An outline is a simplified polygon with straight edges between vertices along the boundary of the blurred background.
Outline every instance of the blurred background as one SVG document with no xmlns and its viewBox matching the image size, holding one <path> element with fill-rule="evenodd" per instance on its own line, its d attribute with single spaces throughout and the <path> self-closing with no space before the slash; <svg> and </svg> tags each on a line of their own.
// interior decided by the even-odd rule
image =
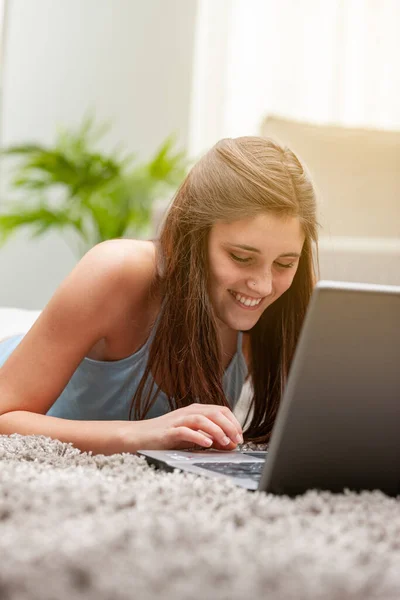
<svg viewBox="0 0 400 600">
<path fill-rule="evenodd" d="M 320 205 L 320 250 L 321 276 L 326 279 L 400 284 L 400 2 L 394 0 L 151 0 L 0 0 L 0 148 L 0 306 L 41 309 L 84 252 L 93 244 L 112 236 L 153 237 L 177 186 L 192 163 L 222 136 L 267 135 L 289 144 L 305 162 L 316 184 Z"/>
</svg>

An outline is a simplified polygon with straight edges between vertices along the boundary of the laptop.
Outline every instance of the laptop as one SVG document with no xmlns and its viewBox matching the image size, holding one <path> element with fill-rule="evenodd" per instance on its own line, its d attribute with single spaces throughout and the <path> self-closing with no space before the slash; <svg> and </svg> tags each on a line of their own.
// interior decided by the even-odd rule
<svg viewBox="0 0 400 600">
<path fill-rule="evenodd" d="M 254 452 L 202 450 L 194 451 L 159 451 L 139 450 L 138 454 L 157 467 L 168 470 L 180 469 L 212 478 L 227 478 L 246 489 L 295 496 L 310 489 L 327 490 L 338 493 L 347 489 L 355 491 L 379 489 L 391 496 L 400 495 L 400 286 L 389 286 L 327 281 L 320 281 L 315 287 L 303 325 L 267 451 Z"/>
</svg>

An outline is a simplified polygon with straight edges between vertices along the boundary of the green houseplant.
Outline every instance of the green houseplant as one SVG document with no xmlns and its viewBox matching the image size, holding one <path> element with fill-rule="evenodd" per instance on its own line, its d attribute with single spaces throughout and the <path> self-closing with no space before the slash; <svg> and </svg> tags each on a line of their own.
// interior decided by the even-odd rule
<svg viewBox="0 0 400 600">
<path fill-rule="evenodd" d="M 16 157 L 11 184 L 19 197 L 3 204 L 0 216 L 0 244 L 21 228 L 30 228 L 33 237 L 39 236 L 51 229 L 60 229 L 66 234 L 66 240 L 79 257 L 96 243 L 113 238 L 148 235 L 151 225 L 152 208 L 154 201 L 172 194 L 186 174 L 188 163 L 185 152 L 174 150 L 175 142 L 173 136 L 168 137 L 148 163 L 137 164 L 133 155 L 122 156 L 120 150 L 107 154 L 101 153 L 95 149 L 98 142 L 108 129 L 109 125 L 95 126 L 92 116 L 84 119 L 80 127 L 74 131 L 60 130 L 55 143 L 51 148 L 36 144 L 16 145 L 1 151 L 2 157 Z"/>
</svg>

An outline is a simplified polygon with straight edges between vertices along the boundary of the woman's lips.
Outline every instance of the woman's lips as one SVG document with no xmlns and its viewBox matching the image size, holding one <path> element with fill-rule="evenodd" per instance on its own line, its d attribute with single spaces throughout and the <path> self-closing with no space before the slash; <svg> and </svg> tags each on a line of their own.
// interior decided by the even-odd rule
<svg viewBox="0 0 400 600">
<path fill-rule="evenodd" d="M 249 311 L 254 311 L 258 310 L 264 300 L 261 298 L 259 303 L 253 306 L 247 306 L 240 302 L 235 296 L 233 291 L 229 290 L 230 295 L 234 301 L 236 305 L 237 305 L 243 309 Z M 257 298 L 253 298 L 254 300 Z"/>
</svg>

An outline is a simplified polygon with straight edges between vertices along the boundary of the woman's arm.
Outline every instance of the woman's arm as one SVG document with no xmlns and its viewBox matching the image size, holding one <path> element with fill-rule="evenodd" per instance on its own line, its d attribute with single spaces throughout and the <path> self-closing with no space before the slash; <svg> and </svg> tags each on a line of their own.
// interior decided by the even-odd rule
<svg viewBox="0 0 400 600">
<path fill-rule="evenodd" d="M 197 445 L 207 448 L 211 447 L 220 450 L 232 450 L 243 441 L 241 426 L 234 415 L 228 408 L 220 406 L 192 404 L 159 417 L 142 421 L 75 421 L 24 411 L 11 411 L 0 416 L 0 434 L 43 435 L 66 442 L 70 442 L 82 451 L 90 451 L 107 455 L 124 452 L 134 453 L 140 449 L 182 449 Z"/>
<path fill-rule="evenodd" d="M 107 337 L 121 314 L 136 302 L 141 303 L 152 275 L 148 254 L 144 256 L 140 246 L 131 241 L 117 240 L 100 244 L 87 253 L 61 285 L 30 330 L 0 369 L 0 434 L 42 434 L 65 441 L 70 441 L 80 449 L 106 453 L 118 451 L 120 422 L 80 422 L 51 417 L 45 414 L 59 396 L 83 358 L 98 341 Z"/>
<path fill-rule="evenodd" d="M 24 435 L 42 435 L 71 444 L 82 451 L 90 451 L 94 454 L 102 454 L 109 455 L 122 452 L 134 452 L 146 445 L 136 427 L 141 423 L 129 422 L 130 432 L 130 445 L 126 441 L 126 434 L 127 422 L 121 421 L 81 421 L 69 420 L 26 411 L 16 410 L 0 415 L 0 434 L 7 435 L 18 433 Z"/>
</svg>

